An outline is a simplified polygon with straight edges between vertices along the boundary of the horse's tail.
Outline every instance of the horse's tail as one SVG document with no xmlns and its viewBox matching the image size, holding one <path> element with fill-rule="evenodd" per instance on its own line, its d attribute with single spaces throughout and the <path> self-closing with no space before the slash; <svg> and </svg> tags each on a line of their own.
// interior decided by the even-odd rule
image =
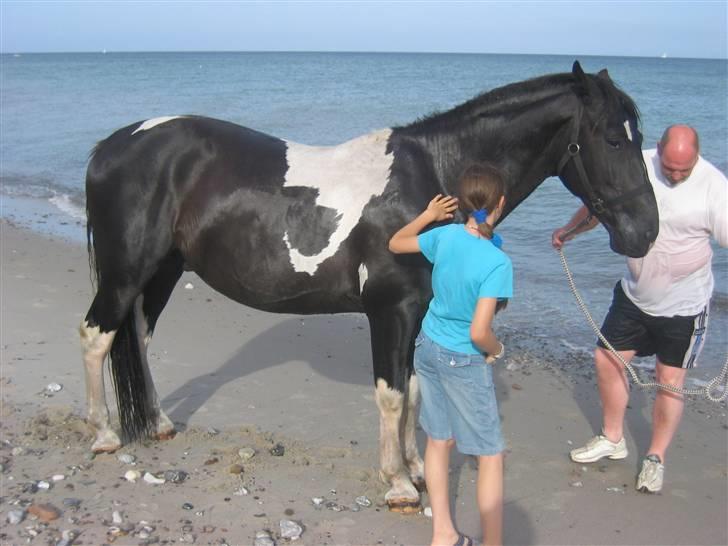
<svg viewBox="0 0 728 546">
<path fill-rule="evenodd" d="M 98 288 L 100 276 L 100 272 L 96 258 L 93 236 L 93 227 L 91 219 L 88 195 L 89 174 L 94 157 L 104 141 L 98 142 L 89 155 L 89 165 L 86 180 L 86 199 L 85 210 L 86 214 L 87 248 L 91 284 L 94 291 Z"/>
<path fill-rule="evenodd" d="M 110 369 L 116 396 L 123 441 L 127 442 L 150 437 L 156 429 L 156 415 L 149 394 L 149 388 L 148 379 L 142 359 L 141 341 L 137 333 L 134 306 L 132 306 L 117 331 L 110 350 Z"/>
</svg>

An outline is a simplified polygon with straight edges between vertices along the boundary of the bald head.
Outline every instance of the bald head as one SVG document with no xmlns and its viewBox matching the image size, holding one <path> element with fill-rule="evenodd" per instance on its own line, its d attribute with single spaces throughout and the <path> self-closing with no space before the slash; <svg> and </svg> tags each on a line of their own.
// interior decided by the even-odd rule
<svg viewBox="0 0 728 546">
<path fill-rule="evenodd" d="M 699 139 L 697 133 L 693 128 L 686 125 L 672 125 L 666 129 L 658 145 L 662 174 L 673 184 L 680 183 L 689 177 L 698 159 L 699 151 Z"/>
</svg>

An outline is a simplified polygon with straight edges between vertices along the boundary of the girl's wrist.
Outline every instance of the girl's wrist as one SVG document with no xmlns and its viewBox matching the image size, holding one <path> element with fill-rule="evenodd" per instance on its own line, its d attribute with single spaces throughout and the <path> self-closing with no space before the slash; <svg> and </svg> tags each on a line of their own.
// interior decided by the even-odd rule
<svg viewBox="0 0 728 546">
<path fill-rule="evenodd" d="M 498 342 L 500 346 L 498 352 L 494 353 L 488 353 L 485 358 L 487 363 L 492 363 L 499 359 L 503 357 L 505 349 L 504 344 Z"/>
</svg>

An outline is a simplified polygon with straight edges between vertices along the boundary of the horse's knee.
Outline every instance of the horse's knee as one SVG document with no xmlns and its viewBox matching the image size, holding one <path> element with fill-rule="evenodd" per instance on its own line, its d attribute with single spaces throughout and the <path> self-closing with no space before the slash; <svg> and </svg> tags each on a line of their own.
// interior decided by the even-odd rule
<svg viewBox="0 0 728 546">
<path fill-rule="evenodd" d="M 377 405 L 383 415 L 390 416 L 401 415 L 404 407 L 404 393 L 400 390 L 390 387 L 385 379 L 379 377 L 376 382 L 376 391 L 375 396 Z"/>
</svg>

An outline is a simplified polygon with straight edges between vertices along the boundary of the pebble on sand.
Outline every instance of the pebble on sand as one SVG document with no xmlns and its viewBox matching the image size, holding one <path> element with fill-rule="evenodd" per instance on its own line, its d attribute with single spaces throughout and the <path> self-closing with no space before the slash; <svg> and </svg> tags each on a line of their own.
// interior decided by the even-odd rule
<svg viewBox="0 0 728 546">
<path fill-rule="evenodd" d="M 249 447 L 245 447 L 238 450 L 238 455 L 243 461 L 247 461 L 251 459 L 255 456 L 256 452 L 255 449 Z"/>
<path fill-rule="evenodd" d="M 163 478 L 159 478 L 149 472 L 145 472 L 143 479 L 146 482 L 153 485 L 159 485 L 163 484 L 167 481 Z"/>
<path fill-rule="evenodd" d="M 60 510 L 51 504 L 48 503 L 44 504 L 35 504 L 31 505 L 28 509 L 28 513 L 37 517 L 43 522 L 49 522 L 59 518 L 61 514 Z"/>
<path fill-rule="evenodd" d="M 25 519 L 26 511 L 24 510 L 10 510 L 7 514 L 6 521 L 12 525 L 16 525 L 20 523 Z"/>
<path fill-rule="evenodd" d="M 355 499 L 356 504 L 363 507 L 370 507 L 372 504 L 371 500 L 368 497 L 364 496 L 360 496 Z"/>
<path fill-rule="evenodd" d="M 254 542 L 254 546 L 275 546 L 276 544 L 274 540 L 271 536 L 269 532 L 265 531 L 257 531 Z"/>
<path fill-rule="evenodd" d="M 179 470 L 168 470 L 164 472 L 164 479 L 169 482 L 178 484 L 183 482 L 187 479 L 188 475 L 187 471 Z"/>
<path fill-rule="evenodd" d="M 118 455 L 117 454 L 117 458 L 121 463 L 126 464 L 134 464 L 136 460 L 135 456 L 127 453 L 123 453 Z"/>
<path fill-rule="evenodd" d="M 280 528 L 280 532 L 281 538 L 292 540 L 297 540 L 301 536 L 303 532 L 303 528 L 298 522 L 291 520 L 280 520 L 279 524 Z"/>
</svg>

